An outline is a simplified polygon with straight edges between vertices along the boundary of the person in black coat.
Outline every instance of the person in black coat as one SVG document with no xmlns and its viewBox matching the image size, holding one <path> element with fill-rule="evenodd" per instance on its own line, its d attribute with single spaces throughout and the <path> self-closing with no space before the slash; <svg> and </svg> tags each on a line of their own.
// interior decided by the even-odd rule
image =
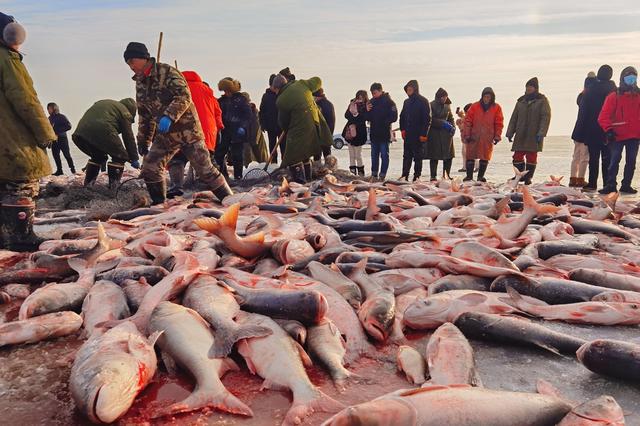
<svg viewBox="0 0 640 426">
<path fill-rule="evenodd" d="M 408 96 L 404 103 L 400 116 L 400 128 L 404 142 L 403 163 L 402 175 L 399 180 L 408 180 L 412 162 L 414 162 L 414 181 L 420 178 L 422 170 L 423 153 L 424 145 L 427 141 L 427 137 L 431 121 L 431 110 L 428 100 L 419 93 L 419 86 L 417 80 L 411 80 L 403 87 Z"/>
<path fill-rule="evenodd" d="M 391 125 L 398 120 L 398 113 L 396 105 L 387 92 L 383 92 L 381 83 L 373 83 L 370 88 L 372 99 L 366 104 L 366 117 L 370 124 L 371 154 L 372 161 L 371 170 L 373 179 L 379 178 L 384 180 L 388 171 L 389 161 L 389 145 L 391 142 Z"/>
<path fill-rule="evenodd" d="M 607 172 L 610 160 L 610 156 L 604 132 L 598 123 L 598 117 L 607 96 L 616 90 L 616 84 L 611 80 L 613 73 L 612 68 L 608 65 L 602 65 L 598 71 L 597 78 L 583 95 L 580 103 L 577 121 L 572 136 L 573 141 L 585 143 L 588 147 L 589 151 L 589 174 L 588 183 L 583 189 L 592 191 L 597 190 L 600 164 L 600 160 L 602 163 L 603 177 L 603 186 L 607 186 Z"/>
<path fill-rule="evenodd" d="M 317 91 L 313 93 L 315 101 L 319 108 L 330 130 L 331 135 L 333 136 L 335 129 L 335 121 L 336 121 L 334 105 L 327 99 L 322 88 Z M 331 146 L 323 146 L 322 149 L 322 156 L 326 159 L 327 156 L 331 155 Z M 321 160 L 319 155 L 314 158 L 317 161 Z"/>
<path fill-rule="evenodd" d="M 352 99 L 344 115 L 347 122 L 343 130 L 342 134 L 348 145 L 350 161 L 350 170 L 354 175 L 365 176 L 362 154 L 362 146 L 366 143 L 367 139 L 366 110 L 366 106 L 368 102 L 368 95 L 366 90 L 358 90 L 354 99 Z"/>
<path fill-rule="evenodd" d="M 221 173 L 228 179 L 226 160 L 226 156 L 230 151 L 231 161 L 234 168 L 234 177 L 237 181 L 242 178 L 243 165 L 244 161 L 244 144 L 248 142 L 248 138 L 250 127 L 250 123 L 253 116 L 250 104 L 246 97 L 240 92 L 241 88 L 240 82 L 229 77 L 220 81 L 217 88 L 225 94 L 218 99 L 222 112 L 222 119 L 224 126 L 220 142 L 216 147 L 214 155 L 217 164 Z"/>
<path fill-rule="evenodd" d="M 58 105 L 52 102 L 47 105 L 47 109 L 49 114 L 49 120 L 56 134 L 58 139 L 52 146 L 52 153 L 56 166 L 56 170 L 53 175 L 58 176 L 63 175 L 62 163 L 60 153 L 62 152 L 66 160 L 72 174 L 76 173 L 75 167 L 70 152 L 67 133 L 72 127 L 69 121 L 65 115 L 60 113 Z"/>
<path fill-rule="evenodd" d="M 276 74 L 272 74 L 269 79 L 269 85 L 262 97 L 259 109 L 259 119 L 262 130 L 267 132 L 269 144 L 269 152 L 273 151 L 278 138 L 282 131 L 281 130 L 278 123 L 278 113 L 276 105 L 277 94 L 271 87 Z M 279 147 L 281 154 L 284 155 L 286 145 L 284 141 L 282 141 Z M 272 159 L 272 163 L 277 163 L 278 159 L 277 152 Z"/>
</svg>

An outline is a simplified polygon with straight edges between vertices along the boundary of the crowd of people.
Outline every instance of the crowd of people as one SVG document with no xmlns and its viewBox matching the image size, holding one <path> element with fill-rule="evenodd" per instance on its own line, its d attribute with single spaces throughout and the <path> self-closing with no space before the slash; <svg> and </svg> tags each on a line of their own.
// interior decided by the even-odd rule
<svg viewBox="0 0 640 426">
<path fill-rule="evenodd" d="M 126 163 L 139 170 L 153 204 L 161 204 L 169 197 L 182 196 L 186 165 L 190 163 L 190 174 L 222 200 L 232 193 L 228 164 L 233 167 L 233 180 L 243 179 L 243 170 L 251 161 L 276 163 L 289 170 L 293 180 L 301 183 L 313 178 L 314 163 L 329 162 L 336 119 L 334 105 L 326 98 L 320 77 L 298 80 L 288 67 L 272 75 L 258 108 L 236 78 L 226 77 L 218 82 L 219 99 L 195 71 L 181 71 L 152 57 L 144 43 L 130 42 L 124 52 L 124 60 L 134 74 L 136 97 L 118 100 L 97 100 L 79 120 L 70 139 L 89 159 L 84 169 L 86 186 L 94 184 L 101 170 L 106 170 L 111 188 L 118 186 Z M 389 146 L 393 138 L 393 126 L 398 120 L 404 146 L 401 180 L 417 180 L 421 178 L 424 159 L 429 160 L 430 180 L 438 180 L 438 165 L 442 161 L 442 178 L 450 178 L 454 149 L 454 134 L 461 132 L 464 181 L 484 181 L 495 145 L 502 140 L 505 119 L 492 87 L 483 89 L 479 100 L 453 112 L 447 90 L 439 88 L 431 102 L 421 94 L 417 80 L 411 80 L 403 87 L 407 96 L 400 112 L 380 83 L 372 83 L 369 90 L 358 90 L 346 109 L 342 136 L 348 145 L 351 174 L 366 177 L 362 146 L 371 142 L 370 180 L 386 180 L 389 166 Z M 27 31 L 13 17 L 0 13 L 0 67 L 1 77 L 0 110 L 2 114 L 0 130 L 4 150 L 0 162 L 0 246 L 13 250 L 29 250 L 41 243 L 32 228 L 39 177 L 63 174 L 62 153 L 72 174 L 76 172 L 69 150 L 68 133 L 73 127 L 56 103 L 48 103 L 46 118 L 19 50 Z M 601 168 L 603 184 L 601 194 L 618 191 L 617 177 L 623 151 L 626 159 L 620 192 L 636 194 L 631 186 L 640 137 L 640 91 L 635 67 L 623 69 L 618 88 L 611 80 L 614 71 L 605 64 L 597 72 L 588 74 L 578 100 L 579 111 L 573 135 L 574 147 L 570 185 L 596 191 Z M 526 81 L 524 94 L 518 98 L 504 135 L 511 144 L 513 167 L 526 185 L 531 183 L 551 120 L 550 101 L 540 92 L 537 77 Z M 52 173 L 45 149 L 51 148 L 57 169 Z M 171 186 L 167 189 L 165 170 L 169 172 Z M 131 129 L 137 115 L 137 136 Z"/>
</svg>

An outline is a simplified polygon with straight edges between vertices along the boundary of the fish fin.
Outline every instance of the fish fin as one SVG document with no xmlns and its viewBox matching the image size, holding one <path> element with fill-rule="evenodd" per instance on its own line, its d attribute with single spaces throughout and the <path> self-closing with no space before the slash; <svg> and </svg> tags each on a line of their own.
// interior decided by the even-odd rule
<svg viewBox="0 0 640 426">
<path fill-rule="evenodd" d="M 235 232 L 240 209 L 240 203 L 235 203 L 230 206 L 227 209 L 220 219 L 221 226 L 229 228 Z"/>
<path fill-rule="evenodd" d="M 220 364 L 220 369 L 219 367 L 218 373 L 219 377 L 223 377 L 227 372 L 232 371 L 239 371 L 240 369 L 236 362 L 230 358 L 224 358 Z"/>
<path fill-rule="evenodd" d="M 400 391 L 396 396 L 410 396 L 428 392 L 444 390 L 452 388 L 467 388 L 472 387 L 467 384 L 451 385 L 435 385 L 426 383 L 420 388 L 412 389 L 404 391 Z"/>
<path fill-rule="evenodd" d="M 491 226 L 487 227 L 482 231 L 482 235 L 485 237 L 493 238 L 497 238 L 500 239 L 500 236 L 498 232 L 491 227 L 489 227 Z"/>
<path fill-rule="evenodd" d="M 246 339 L 239 340 L 237 346 L 238 352 L 244 359 L 248 369 L 252 373 L 250 374 L 256 375 L 257 370 L 251 359 L 251 349 L 248 344 Z"/>
<path fill-rule="evenodd" d="M 202 218 L 197 218 L 193 220 L 193 223 L 197 225 L 201 229 L 206 231 L 210 233 L 215 233 L 221 228 L 221 224 L 219 220 L 214 218 L 204 217 Z"/>
<path fill-rule="evenodd" d="M 536 389 L 538 393 L 542 395 L 551 396 L 559 399 L 570 404 L 570 405 L 574 407 L 579 404 L 566 398 L 554 385 L 547 381 L 543 379 L 538 379 L 536 383 Z"/>
<path fill-rule="evenodd" d="M 475 387 L 484 387 L 480 376 L 478 370 L 474 368 L 473 373 L 471 378 L 471 382 L 470 384 Z"/>
<path fill-rule="evenodd" d="M 243 241 L 252 243 L 263 244 L 264 242 L 265 236 L 264 232 L 261 231 L 254 234 L 249 235 L 242 238 Z"/>
<path fill-rule="evenodd" d="M 376 193 L 374 188 L 370 188 L 368 192 L 368 197 L 367 208 L 365 216 L 365 221 L 371 221 L 380 211 L 376 203 Z"/>
<path fill-rule="evenodd" d="M 293 341 L 300 356 L 302 362 L 305 367 L 312 367 L 313 363 L 311 359 L 302 346 L 296 341 L 292 338 L 292 342 Z"/>
<path fill-rule="evenodd" d="M 506 286 L 506 291 L 509 296 L 514 303 L 514 304 L 517 308 L 522 309 L 521 306 L 526 303 L 523 297 L 514 289 L 510 286 Z"/>
<path fill-rule="evenodd" d="M 176 375 L 177 371 L 177 367 L 175 361 L 167 351 L 161 350 L 160 352 L 163 363 L 168 373 L 172 375 Z"/>
<path fill-rule="evenodd" d="M 151 414 L 151 418 L 157 418 L 165 416 L 211 408 L 230 413 L 252 417 L 253 413 L 251 409 L 225 388 L 221 390 L 217 389 L 196 388 L 196 390 L 184 400 L 160 409 Z"/>
<path fill-rule="evenodd" d="M 483 303 L 487 300 L 487 296 L 481 293 L 468 293 L 456 299 L 470 306 L 474 306 Z"/>
<path fill-rule="evenodd" d="M 204 318 L 194 310 L 189 308 L 185 308 L 187 313 L 191 315 L 195 319 L 199 322 L 206 327 L 207 331 L 208 329 L 211 334 L 211 330 L 210 325 Z"/>
<path fill-rule="evenodd" d="M 537 215 L 547 214 L 548 213 L 554 213 L 561 209 L 560 207 L 553 205 L 547 205 L 539 204 L 534 200 L 529 191 L 526 185 L 524 185 L 522 191 L 524 204 L 524 208 L 527 209 L 527 208 L 535 210 Z"/>
<path fill-rule="evenodd" d="M 164 332 L 164 330 L 159 330 L 161 331 L 156 331 L 149 335 L 147 339 L 152 347 L 155 346 L 156 343 L 159 338 Z"/>
<path fill-rule="evenodd" d="M 287 386 L 281 385 L 272 381 L 268 379 L 265 379 L 262 383 L 260 388 L 261 392 L 263 390 L 287 391 L 290 389 Z"/>
<path fill-rule="evenodd" d="M 316 389 L 317 393 L 315 398 L 305 401 L 298 401 L 294 399 L 292 406 L 287 413 L 283 422 L 283 425 L 296 425 L 302 423 L 305 417 L 306 417 L 314 412 L 320 412 L 331 413 L 338 412 L 346 407 L 341 403 L 328 396 L 318 389 Z"/>
<path fill-rule="evenodd" d="M 99 274 L 105 272 L 114 268 L 119 264 L 120 260 L 121 259 L 114 259 L 109 261 L 100 263 L 96 265 L 94 269 L 95 273 L 95 274 Z"/>
<path fill-rule="evenodd" d="M 73 257 L 66 260 L 70 268 L 72 268 L 75 272 L 80 273 L 85 270 L 86 270 L 88 266 L 88 262 L 85 260 L 77 257 Z"/>
<path fill-rule="evenodd" d="M 235 296 L 236 292 L 236 291 L 234 287 L 228 283 L 223 279 L 223 280 L 217 280 L 216 284 L 221 287 L 234 294 Z"/>
<path fill-rule="evenodd" d="M 358 261 L 354 266 L 354 267 L 353 271 L 351 275 L 353 276 L 357 273 L 362 273 L 366 274 L 366 266 L 368 262 L 368 258 L 366 257 Z"/>
<path fill-rule="evenodd" d="M 495 207 L 498 217 L 501 217 L 505 211 L 506 209 L 507 211 L 510 201 L 511 201 L 509 196 L 505 196 L 503 199 L 496 203 Z"/>
<path fill-rule="evenodd" d="M 235 343 L 240 340 L 249 338 L 264 337 L 272 334 L 273 332 L 270 328 L 258 325 L 247 324 L 231 330 L 226 330 L 220 329 L 216 330 L 214 342 L 209 352 L 209 358 L 222 358 L 228 356 L 232 350 Z"/>
</svg>

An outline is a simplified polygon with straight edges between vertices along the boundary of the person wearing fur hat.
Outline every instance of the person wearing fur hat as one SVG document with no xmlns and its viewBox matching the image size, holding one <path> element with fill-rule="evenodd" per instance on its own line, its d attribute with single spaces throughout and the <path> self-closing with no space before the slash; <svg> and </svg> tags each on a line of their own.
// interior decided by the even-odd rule
<svg viewBox="0 0 640 426">
<path fill-rule="evenodd" d="M 526 170 L 527 174 L 522 179 L 526 185 L 531 184 L 537 165 L 537 156 L 543 149 L 543 144 L 549 128 L 551 117 L 551 110 L 548 98 L 539 92 L 538 78 L 534 77 L 527 81 L 525 94 L 518 99 L 510 120 L 506 134 L 507 139 L 512 143 L 513 163 L 514 168 L 521 172 Z"/>
<path fill-rule="evenodd" d="M 253 116 L 250 104 L 246 96 L 241 93 L 241 86 L 240 82 L 230 77 L 226 77 L 218 82 L 218 89 L 225 93 L 218 99 L 222 112 L 222 119 L 224 126 L 220 143 L 217 147 L 215 153 L 215 160 L 223 175 L 228 179 L 227 164 L 226 158 L 229 153 L 234 170 L 234 179 L 241 180 L 244 162 L 244 146 L 248 141 L 251 120 Z"/>
<path fill-rule="evenodd" d="M 414 163 L 414 173 L 413 182 L 421 178 L 424 150 L 424 144 L 427 143 L 427 137 L 431 123 L 431 112 L 429 102 L 424 96 L 420 95 L 418 82 L 415 80 L 411 80 L 404 86 L 404 90 L 408 97 L 404 102 L 399 121 L 401 133 L 404 142 L 402 175 L 399 180 L 408 180 L 412 162 Z"/>
<path fill-rule="evenodd" d="M 631 187 L 639 147 L 640 133 L 640 90 L 637 83 L 638 72 L 634 67 L 628 66 L 621 71 L 620 78 L 620 85 L 617 91 L 610 94 L 606 99 L 599 115 L 598 122 L 605 133 L 611 155 L 606 186 L 599 193 L 604 194 L 616 192 L 617 184 L 617 176 L 624 148 L 625 154 L 625 164 L 623 177 L 620 188 L 620 193 L 631 194 L 636 194 L 637 190 Z"/>
<path fill-rule="evenodd" d="M 35 198 L 39 191 L 39 179 L 52 173 L 46 151 L 58 138 L 44 112 L 42 105 L 38 99 L 32 80 L 22 60 L 20 49 L 26 38 L 26 29 L 11 16 L 0 13 L 0 145 L 4 153 L 0 156 L 0 248 L 13 251 L 35 251 L 44 240 L 33 233 L 33 223 L 35 211 Z"/>
<path fill-rule="evenodd" d="M 432 181 L 437 181 L 437 170 L 439 161 L 443 160 L 443 178 L 447 179 L 451 179 L 450 175 L 452 163 L 455 153 L 453 142 L 453 137 L 455 133 L 455 120 L 450 106 L 451 102 L 445 89 L 439 88 L 435 95 L 435 99 L 430 103 L 431 109 L 431 126 L 429 130 L 428 139 L 426 146 L 426 156 L 430 161 L 430 172 Z"/>
</svg>

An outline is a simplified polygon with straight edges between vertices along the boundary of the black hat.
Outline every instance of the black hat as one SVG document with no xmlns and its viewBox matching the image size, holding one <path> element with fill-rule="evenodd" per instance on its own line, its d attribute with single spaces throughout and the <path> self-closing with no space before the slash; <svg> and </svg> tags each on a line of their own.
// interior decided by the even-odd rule
<svg viewBox="0 0 640 426">
<path fill-rule="evenodd" d="M 148 59 L 151 57 L 147 48 L 143 43 L 137 42 L 130 42 L 127 46 L 124 54 L 124 58 L 125 62 L 132 58 Z"/>
<path fill-rule="evenodd" d="M 277 74 L 271 74 L 269 78 L 269 87 L 271 87 L 275 78 Z"/>
<path fill-rule="evenodd" d="M 526 86 L 530 86 L 535 88 L 537 92 L 538 89 L 539 91 L 539 83 L 537 77 L 534 77 L 527 81 Z"/>
<path fill-rule="evenodd" d="M 383 89 L 382 84 L 380 83 L 374 82 L 370 87 L 370 91 L 382 91 Z"/>
<path fill-rule="evenodd" d="M 613 70 L 611 66 L 605 64 L 600 67 L 597 73 L 597 79 L 601 81 L 610 81 L 613 75 Z"/>
<path fill-rule="evenodd" d="M 291 72 L 288 66 L 279 72 L 280 75 L 284 76 L 287 80 L 288 82 L 293 81 L 296 79 L 295 75 L 291 73 Z"/>
<path fill-rule="evenodd" d="M 315 97 L 323 97 L 325 96 L 324 92 L 325 91 L 321 88 L 311 94 Z"/>
</svg>

